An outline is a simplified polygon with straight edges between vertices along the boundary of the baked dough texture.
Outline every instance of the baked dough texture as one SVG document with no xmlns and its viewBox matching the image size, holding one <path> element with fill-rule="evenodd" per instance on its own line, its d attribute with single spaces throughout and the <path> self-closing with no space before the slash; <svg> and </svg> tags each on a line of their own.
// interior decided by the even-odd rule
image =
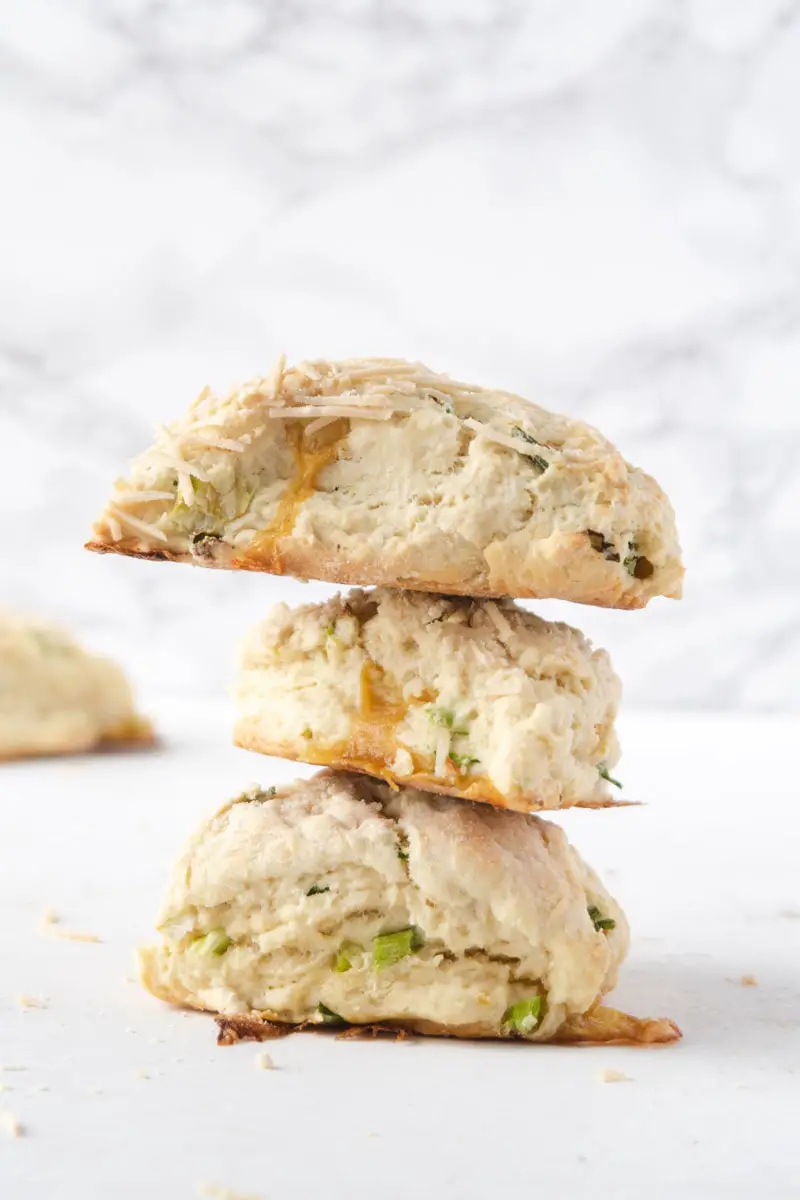
<svg viewBox="0 0 800 1200">
<path fill-rule="evenodd" d="M 657 595 L 680 597 L 683 572 L 672 507 L 654 480 L 628 462 L 597 430 L 507 393 L 453 381 L 420 364 L 385 358 L 338 362 L 306 362 L 290 368 L 281 359 L 270 376 L 252 380 L 223 398 L 205 388 L 184 417 L 159 431 L 155 445 L 135 461 L 128 478 L 119 481 L 86 546 L 98 551 L 358 584 L 477 596 L 553 597 L 609 607 L 640 608 Z"/>
<path fill-rule="evenodd" d="M 671 1022 L 638 1020 L 599 1007 L 600 998 L 613 987 L 629 941 L 624 913 L 569 844 L 562 830 L 538 818 L 405 789 L 394 792 L 379 780 L 328 772 L 277 790 L 254 789 L 227 805 L 197 834 L 176 866 L 160 922 L 161 944 L 141 952 L 143 982 L 154 995 L 177 1005 L 289 1024 L 386 1024 L 421 1032 L 473 1037 L 520 1037 L 538 1041 L 587 1039 L 587 1028 L 632 1040 L 673 1040 L 678 1034 Z"/>
<path fill-rule="evenodd" d="M 137 714 L 127 680 L 118 665 L 85 652 L 66 632 L 50 624 L 16 614 L 0 614 L 0 761 L 28 757 L 78 753 L 100 748 L 153 744 L 154 738 L 151 723 Z"/>
<path fill-rule="evenodd" d="M 474 600 L 386 589 L 339 594 L 326 603 L 291 609 L 281 603 L 246 638 L 234 691 L 237 709 L 235 740 L 239 746 L 270 755 L 371 774 L 387 780 L 526 812 L 574 806 L 599 807 L 619 802 L 617 788 L 609 785 L 609 771 L 620 757 L 614 724 L 621 688 L 605 650 L 595 650 L 581 633 L 565 624 L 547 622 L 509 601 Z"/>
</svg>

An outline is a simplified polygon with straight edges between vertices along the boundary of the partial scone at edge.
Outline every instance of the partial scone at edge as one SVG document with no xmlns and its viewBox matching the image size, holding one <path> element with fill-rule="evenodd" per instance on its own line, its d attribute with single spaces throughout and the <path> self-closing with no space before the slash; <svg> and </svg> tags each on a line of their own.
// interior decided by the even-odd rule
<svg viewBox="0 0 800 1200">
<path fill-rule="evenodd" d="M 654 480 L 629 464 L 597 431 L 506 393 L 455 382 L 418 364 L 385 359 L 283 366 L 220 399 L 206 388 L 184 418 L 159 431 L 157 443 L 135 462 L 129 479 L 120 481 L 87 546 L 97 551 L 357 584 L 479 596 L 555 597 L 611 607 L 638 608 L 656 595 L 679 597 L 683 572 L 671 505 Z"/>
<path fill-rule="evenodd" d="M 143 981 L 150 991 L 166 1001 L 225 1015 L 288 1024 L 377 1024 L 464 1037 L 519 1037 L 534 1041 L 673 1040 L 679 1035 L 672 1023 L 640 1021 L 599 1007 L 600 998 L 612 988 L 629 939 L 624 914 L 556 827 L 536 818 L 403 789 L 395 793 L 378 781 L 330 772 L 276 791 L 254 790 L 227 806 L 199 832 L 176 867 L 160 926 L 164 943 L 142 952 Z"/>
<path fill-rule="evenodd" d="M 593 649 L 580 632 L 566 625 L 544 621 L 509 601 L 493 602 L 376 589 L 335 596 L 326 603 L 290 609 L 280 604 L 246 638 L 234 692 L 237 710 L 235 741 L 239 746 L 271 755 L 375 775 L 391 782 L 528 812 L 574 806 L 605 807 L 621 801 L 612 797 L 609 772 L 620 756 L 613 726 L 621 688 L 605 652 Z"/>
<path fill-rule="evenodd" d="M 136 712 L 130 688 L 122 670 L 111 661 L 89 653 L 62 629 L 35 618 L 13 614 L 0 614 L 0 762 L 150 746 L 156 741 L 151 722 Z"/>
</svg>

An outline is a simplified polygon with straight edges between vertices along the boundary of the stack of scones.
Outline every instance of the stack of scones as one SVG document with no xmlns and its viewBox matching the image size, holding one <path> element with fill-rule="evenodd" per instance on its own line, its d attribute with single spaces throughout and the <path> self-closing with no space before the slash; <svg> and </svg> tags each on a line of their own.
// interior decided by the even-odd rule
<svg viewBox="0 0 800 1200">
<path fill-rule="evenodd" d="M 544 621 L 512 598 L 555 598 L 624 609 L 642 608 L 654 596 L 679 597 L 683 571 L 671 505 L 654 480 L 630 464 L 598 431 L 509 394 L 451 381 L 416 362 L 370 359 L 285 365 L 222 398 L 206 389 L 118 484 L 87 545 L 97 551 L 336 582 L 352 588 L 321 604 L 276 608 L 245 640 L 236 686 L 236 743 L 253 751 L 325 767 L 316 777 L 239 795 L 199 830 L 176 867 L 159 926 L 161 943 L 143 952 L 143 979 L 150 992 L 172 1003 L 211 1011 L 253 1036 L 290 1026 L 378 1026 L 427 1034 L 566 1042 L 669 1042 L 681 1035 L 671 1020 L 635 1018 L 603 1005 L 629 945 L 623 911 L 556 825 L 536 814 L 574 806 L 601 808 L 622 802 L 613 772 L 620 753 L 614 726 L 621 688 L 607 655 L 569 625 Z"/>
</svg>

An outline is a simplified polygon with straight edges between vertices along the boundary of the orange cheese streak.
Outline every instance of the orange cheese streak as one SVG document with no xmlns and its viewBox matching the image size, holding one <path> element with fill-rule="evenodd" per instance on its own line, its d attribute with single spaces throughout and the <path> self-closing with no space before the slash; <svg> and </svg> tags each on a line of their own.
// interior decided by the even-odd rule
<svg viewBox="0 0 800 1200">
<path fill-rule="evenodd" d="M 305 421 L 293 420 L 285 422 L 284 433 L 295 457 L 295 472 L 279 502 L 276 514 L 268 528 L 257 534 L 244 554 L 240 556 L 239 563 L 256 562 L 275 574 L 282 572 L 279 542 L 293 531 L 301 505 L 314 493 L 318 476 L 323 469 L 337 459 L 339 444 L 349 428 L 349 421 L 340 418 L 327 426 L 309 442 L 305 435 Z"/>
<path fill-rule="evenodd" d="M 362 668 L 360 687 L 360 713 L 352 722 L 350 739 L 323 747 L 314 744 L 312 739 L 302 757 L 315 765 L 351 769 L 382 778 L 395 788 L 402 784 L 435 791 L 444 787 L 466 798 L 486 801 L 505 808 L 507 800 L 494 786 L 487 776 L 461 777 L 456 768 L 449 763 L 446 778 L 437 777 L 430 770 L 431 762 L 410 751 L 414 768 L 411 776 L 398 776 L 390 767 L 400 746 L 396 730 L 408 712 L 409 705 L 403 698 L 398 687 L 376 663 L 368 662 Z M 414 699 L 414 704 L 431 703 L 437 698 L 427 693 Z"/>
</svg>

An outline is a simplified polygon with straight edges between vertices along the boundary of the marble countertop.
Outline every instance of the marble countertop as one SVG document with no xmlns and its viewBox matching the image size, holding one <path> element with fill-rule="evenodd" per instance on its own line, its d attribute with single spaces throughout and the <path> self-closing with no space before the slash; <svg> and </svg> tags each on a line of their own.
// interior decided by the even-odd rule
<svg viewBox="0 0 800 1200">
<path fill-rule="evenodd" d="M 113 0 L 6 0 L 0 25 L 0 132 L 6 181 L 0 239 L 0 506 L 15 519 L 5 523 L 0 603 L 27 606 L 68 621 L 128 663 L 140 685 L 220 692 L 236 638 L 276 598 L 310 594 L 293 584 L 91 559 L 79 547 L 113 480 L 149 441 L 153 425 L 179 413 L 207 381 L 217 387 L 267 369 L 283 349 L 293 358 L 365 354 L 405 355 L 460 377 L 501 385 L 594 422 L 662 483 L 675 502 L 688 566 L 685 601 L 630 615 L 543 605 L 609 646 L 634 706 L 796 710 L 800 701 L 800 556 L 795 552 L 800 504 L 800 210 L 800 6 L 796 0 L 560 0 L 462 0 L 375 2 Z"/>
<path fill-rule="evenodd" d="M 142 1200 L 214 1195 L 232 1200 L 307 1200 L 311 1196 L 485 1200 L 489 1197 L 653 1200 L 762 1197 L 790 1200 L 800 1187 L 795 1119 L 800 1057 L 800 811 L 793 787 L 794 728 L 790 717 L 646 715 L 623 719 L 624 760 L 619 766 L 628 791 L 648 801 L 641 809 L 562 814 L 568 834 L 627 910 L 634 940 L 614 1001 L 631 1012 L 672 1016 L 684 1030 L 681 1044 L 663 1050 L 530 1047 L 414 1039 L 407 1043 L 349 1042 L 300 1034 L 265 1046 L 216 1047 L 213 1020 L 172 1010 L 150 998 L 135 981 L 134 947 L 148 937 L 171 861 L 198 822 L 244 785 L 285 779 L 304 770 L 229 747 L 229 714 L 220 706 L 160 698 L 153 709 L 165 742 L 161 752 L 10 765 L 0 771 L 0 910 L 15 917 L 4 924 L 0 1027 L 0 1193 L 9 1200 Z M 38 933 L 45 909 L 60 914 L 62 928 L 94 933 L 96 944 L 58 940 Z M 266 1048 L 277 1069 L 259 1070 L 255 1055 Z M 623 1071 L 629 1081 L 605 1085 L 603 1071 Z M 19 1120 L 24 1136 L 8 1139 L 7 1119 Z M 47 1006 L 20 1007 L 19 995 Z"/>
</svg>

